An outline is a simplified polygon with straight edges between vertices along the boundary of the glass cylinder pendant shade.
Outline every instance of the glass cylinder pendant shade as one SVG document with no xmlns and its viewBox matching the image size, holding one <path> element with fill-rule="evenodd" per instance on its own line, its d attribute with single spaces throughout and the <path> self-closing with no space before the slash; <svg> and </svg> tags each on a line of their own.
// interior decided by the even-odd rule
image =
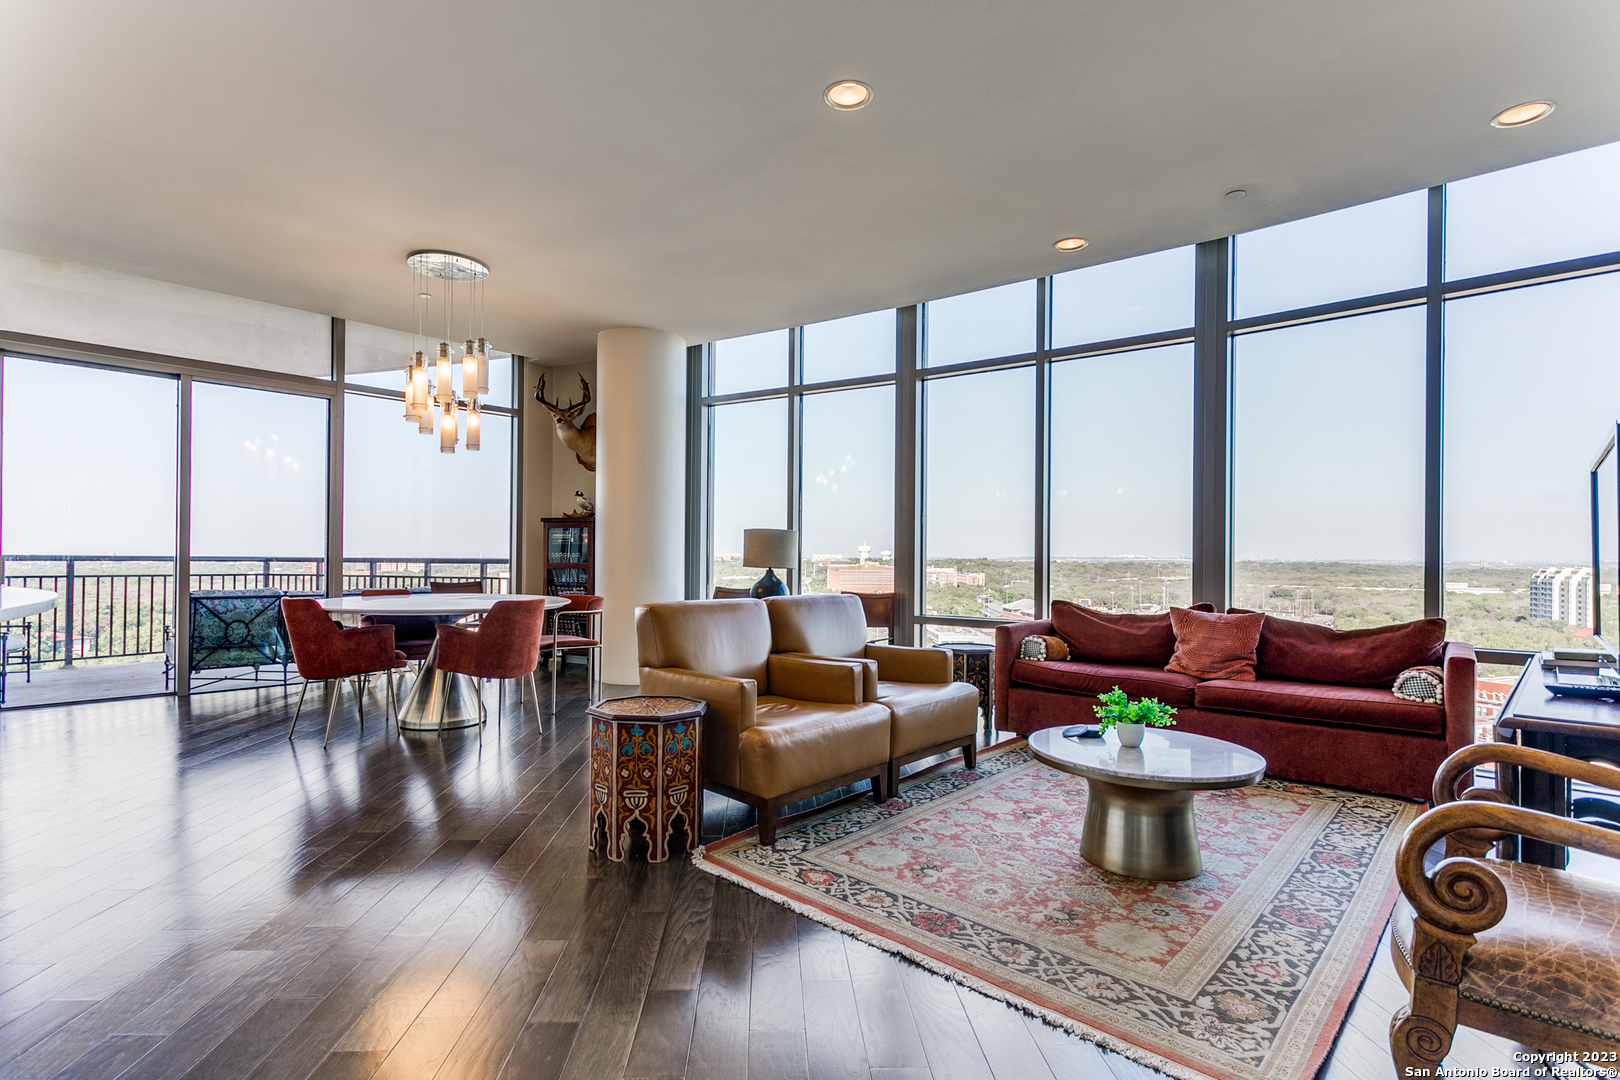
<svg viewBox="0 0 1620 1080">
<path fill-rule="evenodd" d="M 458 428 L 455 402 L 451 401 L 443 406 L 440 421 L 440 453 L 455 453 L 458 434 Z"/>
<path fill-rule="evenodd" d="M 477 344 L 478 376 L 478 394 L 483 395 L 489 394 L 488 355 L 488 343 L 486 339 L 479 338 Z"/>
<path fill-rule="evenodd" d="M 465 437 L 467 451 L 480 451 L 481 423 L 481 418 L 475 398 L 467 411 Z"/>
<path fill-rule="evenodd" d="M 452 374 L 452 364 L 449 353 L 449 347 L 447 343 L 441 342 L 438 355 L 435 387 L 437 400 L 442 404 L 451 402 L 454 398 L 454 389 L 451 382 Z"/>
<path fill-rule="evenodd" d="M 462 361 L 462 395 L 469 399 L 475 397 L 479 392 L 478 386 L 481 368 L 479 357 L 474 353 L 474 343 L 469 339 L 465 343 Z"/>
<path fill-rule="evenodd" d="M 431 435 L 434 431 L 434 406 L 430 403 L 423 403 L 419 407 L 418 433 Z"/>
</svg>

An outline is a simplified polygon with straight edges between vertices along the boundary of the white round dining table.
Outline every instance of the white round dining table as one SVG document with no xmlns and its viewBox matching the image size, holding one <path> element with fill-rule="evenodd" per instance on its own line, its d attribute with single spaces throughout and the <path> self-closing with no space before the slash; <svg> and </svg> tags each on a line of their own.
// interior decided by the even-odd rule
<svg viewBox="0 0 1620 1080">
<path fill-rule="evenodd" d="M 58 598 L 55 591 L 20 587 L 5 586 L 0 588 L 0 622 L 28 616 L 49 610 L 55 606 Z"/>
<path fill-rule="evenodd" d="M 446 624 L 471 614 L 486 614 L 495 603 L 506 600 L 544 599 L 547 613 L 569 605 L 565 597 L 487 593 L 418 593 L 409 595 L 347 596 L 320 600 L 323 609 L 341 621 L 356 624 L 366 615 L 415 616 Z M 400 731 L 434 731 L 475 726 L 480 722 L 475 691 L 470 677 L 440 670 L 436 664 L 438 644 L 436 640 L 408 693 L 399 699 L 397 721 Z"/>
</svg>

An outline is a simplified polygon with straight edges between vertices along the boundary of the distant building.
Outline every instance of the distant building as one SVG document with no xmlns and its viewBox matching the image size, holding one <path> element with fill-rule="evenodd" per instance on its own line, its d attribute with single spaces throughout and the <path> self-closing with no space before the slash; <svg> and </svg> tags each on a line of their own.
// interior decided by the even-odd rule
<svg viewBox="0 0 1620 1080">
<path fill-rule="evenodd" d="M 983 617 L 1026 621 L 1035 619 L 1034 600 L 1029 597 L 1004 604 L 990 597 L 983 597 L 981 600 Z"/>
<path fill-rule="evenodd" d="M 826 566 L 828 590 L 832 592 L 864 592 L 869 593 L 894 591 L 894 569 L 892 565 L 835 563 Z"/>
<path fill-rule="evenodd" d="M 1536 571 L 1532 576 L 1530 586 L 1530 617 L 1550 620 L 1571 626 L 1592 629 L 1592 576 L 1590 568 L 1564 567 L 1548 567 Z"/>
<path fill-rule="evenodd" d="M 927 567 L 926 578 L 929 585 L 945 587 L 968 586 L 985 586 L 987 576 L 983 573 L 959 573 L 954 567 L 944 568 Z"/>
<path fill-rule="evenodd" d="M 1515 683 L 1515 676 L 1502 677 L 1481 677 L 1476 679 L 1475 719 L 1476 723 L 1475 742 L 1495 742 L 1493 731 L 1494 723 Z"/>
</svg>

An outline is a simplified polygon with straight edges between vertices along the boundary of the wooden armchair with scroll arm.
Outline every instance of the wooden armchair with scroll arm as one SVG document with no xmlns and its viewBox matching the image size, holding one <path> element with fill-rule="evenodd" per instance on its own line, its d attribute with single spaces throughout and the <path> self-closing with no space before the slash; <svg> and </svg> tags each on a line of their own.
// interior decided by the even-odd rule
<svg viewBox="0 0 1620 1080">
<path fill-rule="evenodd" d="M 1396 969 L 1412 997 L 1392 1018 L 1390 1042 L 1398 1076 L 1432 1075 L 1449 1050 L 1457 1025 L 1484 1030 L 1546 1051 L 1620 1053 L 1620 885 L 1574 873 L 1483 856 L 1499 840 L 1511 833 L 1620 859 L 1620 832 L 1512 805 L 1494 788 L 1473 787 L 1458 794 L 1458 783 L 1476 767 L 1493 762 L 1524 766 L 1611 788 L 1620 788 L 1620 770 L 1510 744 L 1481 744 L 1460 749 L 1443 763 L 1434 780 L 1434 806 L 1409 827 L 1397 853 L 1397 874 L 1403 896 L 1394 913 L 1391 952 Z M 1440 839 L 1446 839 L 1446 858 L 1431 871 L 1424 871 L 1424 854 Z"/>
</svg>

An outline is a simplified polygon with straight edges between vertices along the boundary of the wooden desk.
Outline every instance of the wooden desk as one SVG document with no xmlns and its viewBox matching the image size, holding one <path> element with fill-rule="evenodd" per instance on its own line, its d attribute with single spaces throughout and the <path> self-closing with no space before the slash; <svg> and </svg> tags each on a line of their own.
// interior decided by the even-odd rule
<svg viewBox="0 0 1620 1080">
<path fill-rule="evenodd" d="M 1540 658 L 1529 661 L 1502 708 L 1496 726 L 1498 737 L 1524 746 L 1585 760 L 1600 759 L 1620 760 L 1620 701 L 1563 697 L 1550 693 L 1545 687 Z M 1501 766 L 1498 785 L 1518 805 L 1566 817 L 1571 813 L 1571 785 L 1568 779 L 1533 770 Z M 1510 838 L 1500 845 L 1503 857 L 1560 869 L 1567 868 L 1568 848 L 1526 838 Z"/>
</svg>

